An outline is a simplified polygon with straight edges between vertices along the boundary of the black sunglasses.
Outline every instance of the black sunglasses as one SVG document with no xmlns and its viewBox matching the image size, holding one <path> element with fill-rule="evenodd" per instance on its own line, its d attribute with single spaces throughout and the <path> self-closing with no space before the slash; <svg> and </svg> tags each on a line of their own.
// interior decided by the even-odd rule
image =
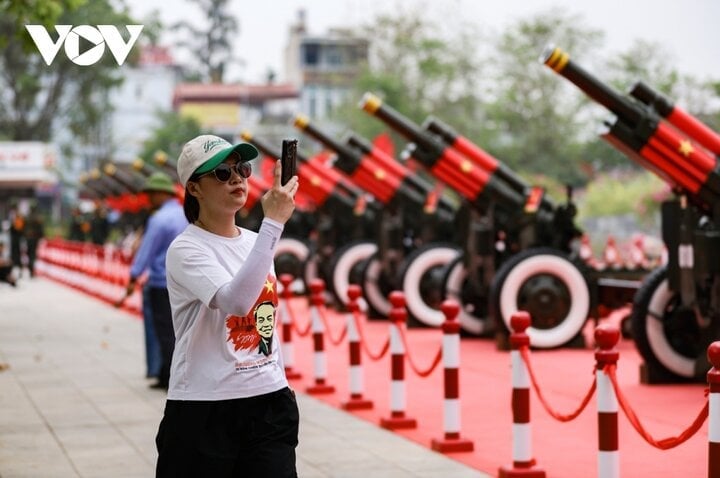
<svg viewBox="0 0 720 478">
<path fill-rule="evenodd" d="M 232 165 L 223 162 L 211 171 L 197 176 L 197 179 L 209 174 L 213 173 L 218 181 L 222 182 L 226 182 L 230 180 L 233 171 L 241 177 L 246 179 L 250 177 L 252 172 L 252 168 L 249 162 L 239 162 Z"/>
</svg>

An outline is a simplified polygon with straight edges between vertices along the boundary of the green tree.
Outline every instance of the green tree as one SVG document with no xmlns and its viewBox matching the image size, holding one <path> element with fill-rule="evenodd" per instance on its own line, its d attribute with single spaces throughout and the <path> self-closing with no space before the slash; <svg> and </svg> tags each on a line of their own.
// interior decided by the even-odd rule
<svg viewBox="0 0 720 478">
<path fill-rule="evenodd" d="M 238 21 L 230 10 L 229 0 L 188 0 L 197 5 L 202 12 L 206 12 L 209 25 L 205 28 L 195 27 L 195 22 L 181 21 L 174 25 L 172 29 L 186 33 L 187 39 L 178 42 L 178 46 L 188 50 L 191 54 L 198 67 L 198 77 L 205 81 L 221 83 L 224 77 L 226 68 L 229 63 L 236 61 L 232 48 L 235 38 L 239 31 Z"/>
<path fill-rule="evenodd" d="M 8 140 L 27 140 L 50 141 L 57 127 L 66 127 L 72 136 L 75 145 L 93 140 L 103 135 L 104 121 L 109 111 L 108 92 L 122 82 L 121 71 L 112 56 L 107 54 L 97 63 L 91 67 L 77 66 L 61 53 L 57 55 L 51 65 L 47 65 L 31 41 L 17 41 L 20 37 L 29 38 L 23 23 L 27 17 L 23 12 L 15 13 L 11 10 L 0 18 L 0 28 L 10 40 L 4 49 L 0 49 L 0 91 L 4 91 L 0 98 L 0 133 Z M 61 11 L 56 20 L 59 24 L 110 24 L 119 26 L 133 23 L 125 11 L 115 11 L 108 0 L 96 0 L 74 10 L 68 9 Z M 64 4 L 73 4 L 78 2 L 62 2 Z M 46 2 L 56 4 L 61 2 Z"/>
<path fill-rule="evenodd" d="M 574 56 L 581 56 L 592 47 L 600 46 L 604 38 L 603 33 L 586 25 L 581 17 L 558 10 L 552 10 L 517 21 L 499 35 L 494 44 L 496 50 L 488 76 L 490 80 L 489 103 L 486 107 L 487 127 L 492 130 L 487 148 L 513 169 L 522 169 L 532 174 L 543 173 L 569 184 L 582 184 L 585 180 L 583 169 L 585 160 L 582 156 L 582 132 L 587 129 L 587 120 L 582 116 L 587 100 L 556 77 L 537 59 L 543 48 L 551 44 L 559 46 Z"/>
<path fill-rule="evenodd" d="M 199 124 L 194 118 L 183 116 L 175 111 L 158 113 L 159 126 L 153 132 L 150 138 L 144 142 L 141 157 L 147 161 L 151 161 L 156 151 L 164 151 L 171 158 L 178 158 L 184 144 L 190 139 L 203 133 Z"/>
<path fill-rule="evenodd" d="M 431 113 L 441 118 L 454 118 L 455 126 L 461 129 L 473 127 L 479 101 L 476 86 L 481 70 L 479 60 L 475 57 L 473 44 L 479 41 L 480 35 L 471 25 L 457 25 L 449 36 L 434 21 L 424 17 L 420 9 L 392 14 L 381 14 L 355 34 L 371 39 L 370 65 L 357 81 L 346 105 L 338 109 L 333 119 L 341 121 L 363 136 L 372 137 L 388 129 L 384 124 L 358 111 L 357 102 L 365 91 L 369 91 L 381 96 L 387 103 L 414 121 L 420 122 Z"/>
<path fill-rule="evenodd" d="M 75 10 L 88 0 L 35 0 L 31 2 L 23 1 L 0 0 L 0 12 L 3 12 L 3 17 L 8 23 L 3 22 L 4 27 L 10 22 L 14 22 L 14 27 L 12 30 L 3 28 L 0 34 L 0 48 L 5 48 L 10 41 L 19 41 L 31 45 L 30 37 L 25 34 L 24 25 L 31 24 L 40 24 L 48 27 L 54 24 L 63 12 Z"/>
<path fill-rule="evenodd" d="M 616 171 L 611 175 L 603 173 L 598 175 L 588 186 L 578 203 L 579 220 L 586 218 L 628 214 L 632 214 L 642 223 L 648 226 L 652 225 L 659 213 L 660 203 L 670 195 L 670 187 L 648 171 L 640 171 L 619 173 Z"/>
</svg>

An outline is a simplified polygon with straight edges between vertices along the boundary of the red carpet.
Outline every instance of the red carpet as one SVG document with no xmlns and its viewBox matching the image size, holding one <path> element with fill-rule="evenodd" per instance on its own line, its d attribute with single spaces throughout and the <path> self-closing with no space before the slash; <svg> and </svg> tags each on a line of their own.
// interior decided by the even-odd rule
<svg viewBox="0 0 720 478">
<path fill-rule="evenodd" d="M 499 467 L 512 465 L 510 355 L 505 351 L 498 351 L 493 341 L 486 339 L 462 338 L 461 345 L 460 389 L 462 437 L 474 443 L 475 451 L 449 454 L 455 459 L 484 472 L 496 475 Z M 621 340 L 617 348 L 620 353 L 617 376 L 622 390 L 647 431 L 656 439 L 677 436 L 691 424 L 706 403 L 705 385 L 644 385 L 639 382 L 639 366 L 642 361 L 631 340 Z M 558 422 L 549 415 L 531 391 L 532 446 L 538 467 L 545 470 L 548 477 L 573 478 L 597 475 L 597 420 L 595 395 L 578 419 L 565 423 Z M 631 426 L 624 414 L 619 412 L 620 473 L 627 477 L 698 477 L 707 475 L 708 447 L 707 422 L 686 442 L 673 449 L 663 451 L 650 446 Z M 594 353 L 590 348 L 531 351 L 531 364 L 545 398 L 556 411 L 565 414 L 575 411 L 593 382 Z M 443 437 L 443 400 L 442 363 L 428 378 L 419 378 L 411 369 L 406 359 L 407 415 L 418 420 L 418 428 L 396 432 L 429 448 L 431 440 Z M 363 351 L 365 397 L 375 402 L 373 410 L 348 412 L 375 424 L 390 414 L 390 353 L 373 363 Z M 329 383 L 336 387 L 335 393 L 315 397 L 338 408 L 348 397 L 348 348 L 346 340 L 336 347 L 325 337 Z M 440 346 L 441 330 L 416 328 L 408 330 L 409 352 L 420 369 L 428 367 Z M 313 382 L 313 357 L 311 336 L 300 337 L 294 331 L 295 369 L 303 374 L 302 379 L 290 381 L 296 389 L 304 392 Z M 363 327 L 371 350 L 377 352 L 388 338 L 388 323 L 371 321 Z M 301 329 L 309 322 L 306 300 L 298 298 L 291 301 Z M 345 316 L 328 310 L 327 315 L 333 337 L 338 337 L 345 323 Z"/>
</svg>

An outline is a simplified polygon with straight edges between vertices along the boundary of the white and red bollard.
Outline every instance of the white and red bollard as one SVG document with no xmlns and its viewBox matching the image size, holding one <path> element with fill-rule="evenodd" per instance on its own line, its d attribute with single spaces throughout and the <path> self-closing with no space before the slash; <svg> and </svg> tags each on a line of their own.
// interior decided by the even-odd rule
<svg viewBox="0 0 720 478">
<path fill-rule="evenodd" d="M 299 379 L 303 376 L 299 372 L 293 369 L 294 365 L 294 347 L 292 341 L 292 317 L 290 311 L 290 301 L 292 297 L 291 284 L 295 278 L 290 274 L 283 274 L 279 277 L 282 287 L 282 291 L 281 295 L 282 299 L 279 304 L 280 310 L 282 337 L 282 352 L 285 374 L 288 379 Z"/>
<path fill-rule="evenodd" d="M 605 247 L 603 251 L 603 261 L 606 268 L 613 269 L 621 269 L 624 265 L 622 256 L 616 242 L 615 238 L 612 236 L 608 236 Z"/>
<path fill-rule="evenodd" d="M 431 444 L 432 449 L 444 453 L 473 451 L 474 446 L 472 441 L 461 438 L 460 431 L 461 427 L 459 391 L 460 349 L 460 324 L 457 319 L 460 308 L 458 302 L 447 300 L 441 304 L 441 310 L 445 316 L 445 320 L 442 326 L 443 337 L 442 352 L 444 371 L 444 437 L 440 439 L 432 439 Z"/>
<path fill-rule="evenodd" d="M 389 318 L 390 322 L 391 381 L 390 417 L 380 419 L 381 427 L 391 430 L 417 428 L 417 420 L 406 415 L 406 386 L 404 378 L 405 349 L 399 329 L 406 327 L 407 314 L 405 298 L 403 293 L 399 291 L 392 291 L 389 296 L 392 307 Z"/>
<path fill-rule="evenodd" d="M 707 379 L 709 386 L 708 437 L 709 443 L 708 478 L 720 478 L 720 341 L 715 341 L 708 347 L 707 356 L 712 366 L 707 375 Z"/>
<path fill-rule="evenodd" d="M 311 323 L 313 342 L 314 384 L 306 389 L 307 393 L 313 395 L 334 393 L 335 387 L 326 383 L 327 381 L 327 363 L 324 348 L 324 325 L 320 315 L 319 308 L 324 306 L 324 297 L 325 283 L 320 279 L 313 279 L 310 284 L 311 295 L 310 302 L 310 307 Z"/>
<path fill-rule="evenodd" d="M 349 300 L 347 305 L 348 311 L 346 318 L 347 322 L 349 357 L 349 382 L 350 398 L 341 404 L 343 409 L 348 410 L 369 409 L 373 408 L 373 402 L 363 397 L 364 390 L 360 335 L 357 326 L 355 318 L 360 309 L 358 302 L 361 293 L 361 289 L 357 284 L 353 284 L 348 287 L 347 293 Z"/>
<path fill-rule="evenodd" d="M 615 347 L 620 337 L 620 332 L 618 328 L 607 324 L 601 324 L 595 330 L 594 336 L 599 348 L 595 351 L 596 365 L 596 384 L 598 419 L 598 478 L 619 478 L 620 474 L 619 459 L 618 418 L 618 403 L 610 377 L 603 369 L 607 366 L 616 366 L 619 354 Z"/>
<path fill-rule="evenodd" d="M 591 244 L 590 237 L 586 232 L 581 236 L 581 240 L 579 250 L 579 256 L 581 260 L 589 266 L 595 269 L 599 269 L 600 265 L 596 259 L 595 259 Z"/>
<path fill-rule="evenodd" d="M 509 339 L 511 348 L 512 398 L 513 425 L 512 432 L 512 453 L 513 463 L 511 467 L 501 467 L 498 474 L 499 478 L 546 478 L 545 471 L 535 467 L 535 460 L 532 453 L 532 446 L 530 412 L 530 388 L 531 382 L 528 370 L 521 354 L 521 349 L 530 347 L 530 339 L 525 330 L 531 325 L 531 318 L 529 313 L 525 311 L 516 311 L 511 318 L 510 324 L 513 331 Z"/>
</svg>

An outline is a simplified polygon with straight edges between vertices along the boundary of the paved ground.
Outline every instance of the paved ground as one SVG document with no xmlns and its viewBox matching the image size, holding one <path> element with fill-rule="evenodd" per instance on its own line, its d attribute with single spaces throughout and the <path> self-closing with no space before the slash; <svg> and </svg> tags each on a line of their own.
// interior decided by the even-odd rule
<svg viewBox="0 0 720 478">
<path fill-rule="evenodd" d="M 0 283 L 0 478 L 27 477 L 152 477 L 156 455 L 154 438 L 164 405 L 164 392 L 150 390 L 145 378 L 141 322 L 133 316 L 46 279 L 24 279 L 16 290 Z M 484 477 L 489 476 L 298 392 L 301 420 L 301 431 L 298 459 L 299 476 L 305 478 L 344 477 Z"/>
</svg>

